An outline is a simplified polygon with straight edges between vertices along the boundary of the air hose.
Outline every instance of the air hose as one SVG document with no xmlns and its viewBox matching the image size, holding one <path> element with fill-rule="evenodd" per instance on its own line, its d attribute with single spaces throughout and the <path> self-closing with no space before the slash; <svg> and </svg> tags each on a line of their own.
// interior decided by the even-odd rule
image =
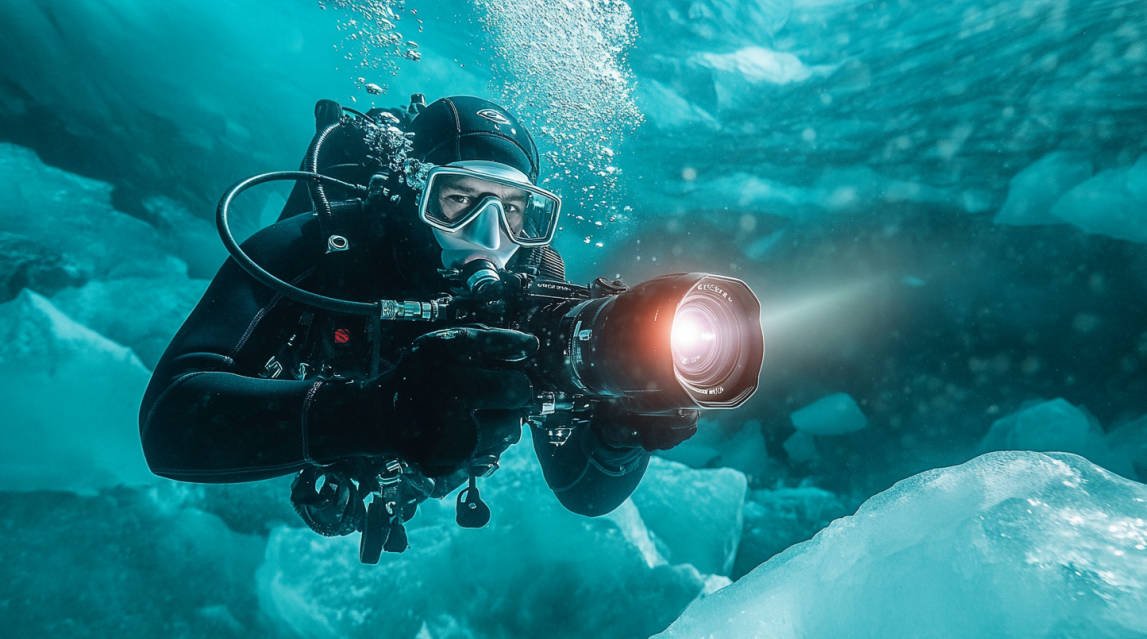
<svg viewBox="0 0 1147 639">
<path fill-rule="evenodd" d="M 238 194 L 252 187 L 265 183 L 275 181 L 308 179 L 318 183 L 325 183 L 341 187 L 365 196 L 368 188 L 317 173 L 304 171 L 276 171 L 257 175 L 244 179 L 227 190 L 218 204 L 216 215 L 217 229 L 224 244 L 231 256 L 242 269 L 258 281 L 294 301 L 336 313 L 379 317 L 383 302 L 359 302 L 334 298 L 302 289 L 281 279 L 264 269 L 242 250 L 230 230 L 228 219 L 231 203 Z"/>
</svg>

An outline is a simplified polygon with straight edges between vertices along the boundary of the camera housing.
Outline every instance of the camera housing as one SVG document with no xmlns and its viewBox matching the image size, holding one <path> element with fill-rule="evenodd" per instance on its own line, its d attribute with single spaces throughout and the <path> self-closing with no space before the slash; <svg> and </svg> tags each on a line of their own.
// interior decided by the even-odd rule
<svg viewBox="0 0 1147 639">
<path fill-rule="evenodd" d="M 653 413 L 682 408 L 728 409 L 742 405 L 756 391 L 764 353 L 760 302 L 746 284 L 738 279 L 705 273 L 666 274 L 629 288 L 600 279 L 589 287 L 542 279 L 529 280 L 517 295 L 509 295 L 501 325 L 537 335 L 541 348 L 531 368 L 542 384 L 569 395 L 606 399 L 624 398 L 631 409 Z"/>
</svg>

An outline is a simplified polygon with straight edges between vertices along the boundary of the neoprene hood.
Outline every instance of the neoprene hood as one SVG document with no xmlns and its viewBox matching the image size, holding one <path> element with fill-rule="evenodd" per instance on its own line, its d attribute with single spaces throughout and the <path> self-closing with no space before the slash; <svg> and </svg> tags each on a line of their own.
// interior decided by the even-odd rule
<svg viewBox="0 0 1147 639">
<path fill-rule="evenodd" d="M 529 132 L 514 115 L 498 105 L 484 99 L 470 96 L 453 96 L 437 100 L 426 107 L 412 122 L 411 129 L 414 134 L 412 154 L 415 158 L 438 165 L 444 165 L 459 161 L 478 160 L 497 162 L 515 168 L 528 176 L 531 182 L 536 183 L 539 173 L 539 155 L 535 144 Z"/>
</svg>

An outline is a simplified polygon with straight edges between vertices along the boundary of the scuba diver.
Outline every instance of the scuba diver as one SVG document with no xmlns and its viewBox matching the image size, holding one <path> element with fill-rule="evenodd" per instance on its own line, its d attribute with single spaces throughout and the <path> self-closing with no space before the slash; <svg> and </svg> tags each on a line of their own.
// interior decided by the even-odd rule
<svg viewBox="0 0 1147 639">
<path fill-rule="evenodd" d="M 458 497 L 459 524 L 480 527 L 490 518 L 474 480 L 496 469 L 499 455 L 520 438 L 524 420 L 537 413 L 537 388 L 522 367 L 540 348 L 537 335 L 475 322 L 431 330 L 417 322 L 378 322 L 364 315 L 318 307 L 258 280 L 233 251 L 157 364 L 140 409 L 140 432 L 147 462 L 156 475 L 189 482 L 244 482 L 298 472 L 291 494 L 296 510 L 313 529 L 328 536 L 363 531 L 362 561 L 376 562 L 381 548 L 400 552 L 407 544 L 402 526 L 421 499 L 445 496 L 468 481 Z M 359 113 L 325 100 L 316 107 L 317 134 L 299 175 L 341 177 L 298 181 L 279 221 L 242 243 L 242 252 L 276 278 L 313 295 L 355 300 L 428 300 L 453 287 L 478 289 L 501 277 L 524 273 L 540 281 L 565 283 L 564 262 L 550 244 L 557 229 L 561 199 L 538 186 L 539 155 L 531 135 L 512 113 L 485 99 L 463 96 L 443 98 L 428 105 L 417 95 L 408 108 Z M 595 402 L 581 429 L 539 418 L 527 421 L 544 477 L 560 503 L 575 513 L 594 517 L 612 511 L 629 496 L 643 476 L 652 450 L 673 448 L 696 432 L 698 411 L 692 408 L 646 413 L 619 400 Z M 379 122 L 406 141 L 406 169 L 371 152 L 370 139 Z M 373 197 L 353 199 L 353 187 L 388 165 L 395 171 L 369 183 Z"/>
</svg>

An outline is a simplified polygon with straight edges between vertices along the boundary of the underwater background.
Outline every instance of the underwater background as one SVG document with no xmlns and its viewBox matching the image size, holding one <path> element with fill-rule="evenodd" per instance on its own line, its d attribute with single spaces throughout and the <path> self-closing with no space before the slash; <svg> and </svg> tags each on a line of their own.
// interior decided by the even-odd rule
<svg viewBox="0 0 1147 639">
<path fill-rule="evenodd" d="M 5 636 L 120 637 L 518 637 L 1147 637 L 1147 431 L 1147 3 L 1140 0 L 877 1 L 835 0 L 285 1 L 8 0 L 0 5 L 0 178 L 0 551 L 0 626 Z M 766 351 L 760 389 L 745 407 L 704 414 L 698 436 L 657 457 L 634 497 L 608 516 L 591 520 L 565 512 L 546 487 L 528 445 L 516 445 L 484 487 L 495 520 L 481 531 L 456 527 L 452 500 L 425 503 L 410 524 L 410 550 L 368 567 L 357 562 L 358 537 L 323 538 L 305 528 L 288 503 L 290 478 L 232 486 L 178 484 L 149 474 L 138 442 L 137 411 L 151 368 L 226 256 L 213 225 L 215 201 L 230 184 L 255 173 L 296 168 L 314 131 L 313 103 L 326 97 L 357 108 L 404 106 L 412 93 L 480 95 L 503 103 L 527 121 L 545 153 L 545 185 L 564 196 L 566 216 L 558 239 L 572 282 L 619 275 L 632 284 L 661 273 L 703 270 L 743 278 L 762 298 Z M 287 189 L 269 186 L 241 200 L 234 225 L 245 236 L 276 219 Z"/>
</svg>

